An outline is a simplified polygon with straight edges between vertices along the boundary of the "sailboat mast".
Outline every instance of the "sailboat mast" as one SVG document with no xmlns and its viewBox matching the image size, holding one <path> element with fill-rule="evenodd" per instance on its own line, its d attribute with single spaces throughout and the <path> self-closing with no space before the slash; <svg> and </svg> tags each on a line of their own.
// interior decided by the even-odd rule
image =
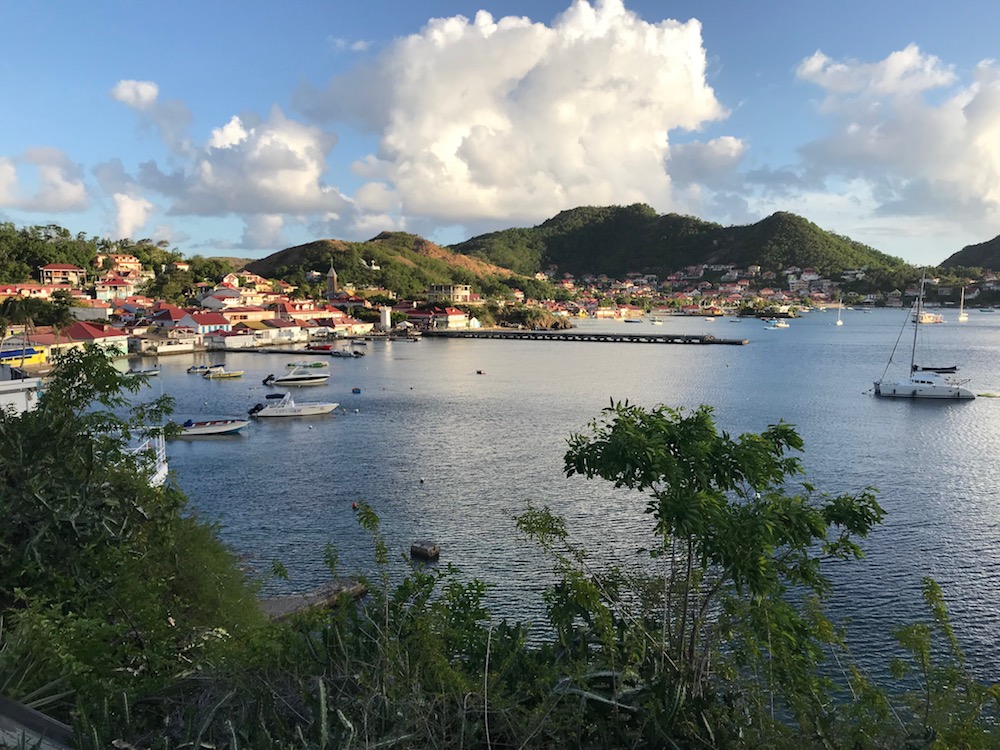
<svg viewBox="0 0 1000 750">
<path fill-rule="evenodd" d="M 924 292 L 925 274 L 925 269 L 922 273 L 917 302 L 916 318 L 914 322 L 914 333 L 913 344 L 911 348 L 911 362 L 910 373 L 912 374 L 915 370 L 915 356 L 917 340 L 917 335 L 920 323 L 922 310 L 922 301 Z"/>
</svg>

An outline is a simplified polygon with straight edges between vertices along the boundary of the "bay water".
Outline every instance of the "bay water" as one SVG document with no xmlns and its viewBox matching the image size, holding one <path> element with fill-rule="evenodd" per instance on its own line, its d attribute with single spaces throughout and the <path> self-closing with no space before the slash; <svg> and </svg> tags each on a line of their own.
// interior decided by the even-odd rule
<svg viewBox="0 0 1000 750">
<path fill-rule="evenodd" d="M 542 587 L 551 580 L 551 562 L 517 532 L 513 518 L 531 504 L 550 507 L 565 518 L 574 539 L 592 552 L 596 564 L 638 565 L 637 549 L 650 543 L 651 518 L 645 514 L 645 496 L 563 473 L 565 442 L 613 401 L 691 408 L 711 404 L 719 427 L 734 435 L 760 431 L 781 419 L 793 424 L 804 439 L 805 479 L 830 495 L 875 487 L 888 516 L 864 543 L 866 559 L 828 568 L 835 585 L 829 608 L 836 621 L 846 623 L 855 652 L 886 657 L 892 653 L 891 628 L 927 616 L 920 599 L 921 579 L 929 575 L 941 584 L 959 636 L 977 676 L 1000 681 L 1000 398 L 945 403 L 874 398 L 870 390 L 895 346 L 895 373 L 906 373 L 912 335 L 902 310 L 844 311 L 840 327 L 834 311 L 809 313 L 781 330 L 766 330 L 762 321 L 670 317 L 660 325 L 582 320 L 581 331 L 705 334 L 749 341 L 745 346 L 471 340 L 369 341 L 360 359 L 329 358 L 329 384 L 292 390 L 296 401 L 338 401 L 342 406 L 331 416 L 257 421 L 237 436 L 170 441 L 168 454 L 173 477 L 201 518 L 219 523 L 221 536 L 264 577 L 275 559 L 289 571 L 289 580 L 267 579 L 265 591 L 305 590 L 329 580 L 323 552 L 328 543 L 338 551 L 340 573 L 373 572 L 371 536 L 357 524 L 353 503 L 364 500 L 375 509 L 397 573 L 405 570 L 411 542 L 429 537 L 441 545 L 441 561 L 490 584 L 489 605 L 496 616 L 525 621 L 540 618 Z M 158 361 L 161 371 L 139 395 L 170 394 L 176 401 L 175 420 L 238 417 L 275 390 L 260 382 L 305 355 L 230 352 L 174 356 Z M 956 365 L 977 394 L 1000 393 L 1000 317 L 973 311 L 963 324 L 952 311 L 943 325 L 922 326 L 918 364 Z M 185 372 L 191 364 L 216 362 L 246 372 L 241 380 L 207 380 Z"/>
</svg>

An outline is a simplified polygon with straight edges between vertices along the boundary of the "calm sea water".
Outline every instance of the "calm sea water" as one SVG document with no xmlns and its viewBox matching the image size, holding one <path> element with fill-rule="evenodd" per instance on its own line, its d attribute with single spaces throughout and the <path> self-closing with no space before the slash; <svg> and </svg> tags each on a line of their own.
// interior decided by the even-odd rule
<svg viewBox="0 0 1000 750">
<path fill-rule="evenodd" d="M 416 342 L 369 342 L 364 359 L 328 359 L 332 376 L 328 385 L 294 390 L 297 401 L 338 401 L 345 407 L 333 416 L 261 421 L 237 437 L 172 441 L 168 450 L 172 472 L 200 516 L 219 522 L 223 538 L 264 572 L 275 559 L 287 566 L 292 580 L 267 584 L 272 590 L 309 588 L 328 578 L 322 552 L 328 543 L 337 547 L 342 572 L 371 571 L 372 540 L 357 524 L 351 503 L 364 499 L 380 514 L 382 533 L 402 570 L 412 540 L 431 537 L 442 545 L 442 560 L 493 585 L 490 602 L 496 615 L 528 619 L 540 613 L 540 588 L 549 578 L 550 563 L 515 530 L 514 518 L 529 502 L 554 508 L 600 561 L 629 564 L 650 533 L 644 497 L 615 490 L 603 481 L 564 477 L 562 462 L 568 435 L 583 430 L 612 399 L 647 405 L 714 406 L 719 426 L 733 434 L 761 430 L 781 419 L 794 424 L 804 439 L 807 479 L 829 495 L 875 487 L 888 516 L 866 543 L 867 559 L 830 569 L 836 585 L 831 605 L 835 618 L 849 622 L 852 643 L 859 652 L 888 654 L 891 628 L 921 616 L 920 579 L 931 575 L 942 585 L 962 642 L 980 676 L 1000 681 L 1000 485 L 1000 398 L 960 403 L 910 402 L 876 398 L 869 394 L 902 330 L 904 311 L 845 311 L 839 328 L 834 313 L 811 313 L 782 330 L 768 332 L 760 322 L 669 318 L 663 326 L 583 321 L 580 327 L 634 333 L 711 333 L 720 338 L 749 338 L 747 347 L 431 339 Z M 240 416 L 271 391 L 260 382 L 301 355 L 234 353 L 164 358 L 145 392 L 174 396 L 177 419 Z M 975 312 L 961 325 L 953 311 L 942 326 L 928 326 L 920 347 L 924 364 L 958 364 L 976 393 L 1000 392 L 1000 316 Z M 207 381 L 184 371 L 191 363 L 218 362 L 247 372 L 242 380 Z M 895 360 L 908 366 L 911 334 L 904 331 Z"/>
</svg>

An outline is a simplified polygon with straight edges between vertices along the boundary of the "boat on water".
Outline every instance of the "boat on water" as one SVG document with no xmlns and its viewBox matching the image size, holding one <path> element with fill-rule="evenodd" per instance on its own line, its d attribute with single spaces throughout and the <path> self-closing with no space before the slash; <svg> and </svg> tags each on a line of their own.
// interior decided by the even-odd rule
<svg viewBox="0 0 1000 750">
<path fill-rule="evenodd" d="M 358 350 L 336 349 L 332 349 L 329 353 L 331 357 L 350 358 L 359 358 L 365 356 L 364 352 Z"/>
<path fill-rule="evenodd" d="M 216 368 L 212 367 L 201 375 L 206 379 L 220 379 L 239 378 L 243 376 L 244 372 L 243 370 L 234 370 L 230 371 L 223 368 Z"/>
<path fill-rule="evenodd" d="M 271 385 L 283 387 L 294 386 L 308 386 L 325 384 L 330 379 L 330 373 L 326 372 L 320 372 L 313 368 L 306 368 L 296 367 L 288 373 L 283 375 L 277 376 L 270 374 L 262 381 L 264 385 Z"/>
<path fill-rule="evenodd" d="M 223 364 L 206 365 L 202 364 L 200 365 L 193 365 L 187 369 L 187 373 L 192 374 L 204 374 L 213 371 L 223 371 L 225 368 Z"/>
<path fill-rule="evenodd" d="M 925 367 L 916 364 L 917 336 L 920 326 L 925 279 L 922 274 L 915 312 L 911 319 L 914 330 L 908 376 L 897 380 L 886 379 L 885 372 L 880 380 L 874 381 L 874 394 L 880 397 L 918 399 L 969 400 L 977 398 L 975 394 L 964 386 L 969 380 L 957 378 L 957 366 L 939 367 Z M 891 357 L 886 367 L 886 373 L 893 362 Z"/>
<path fill-rule="evenodd" d="M 965 310 L 964 306 L 965 294 L 965 287 L 963 286 L 961 290 L 960 304 L 958 318 L 958 322 L 968 322 L 968 314 Z"/>
<path fill-rule="evenodd" d="M 786 321 L 782 320 L 778 320 L 773 324 L 777 328 L 789 328 L 790 324 Z"/>
<path fill-rule="evenodd" d="M 236 434 L 249 426 L 250 421 L 245 419 L 222 419 L 218 420 L 206 420 L 202 421 L 188 420 L 181 425 L 182 429 L 178 437 L 192 437 Z"/>
<path fill-rule="evenodd" d="M 324 368 L 329 366 L 327 362 L 318 361 L 310 361 L 290 362 L 285 366 L 292 368 Z"/>
<path fill-rule="evenodd" d="M 942 315 L 936 313 L 932 313 L 925 310 L 920 310 L 919 312 L 915 312 L 913 318 L 916 323 L 921 324 L 939 324 L 944 322 L 944 319 Z"/>
<path fill-rule="evenodd" d="M 328 414 L 338 407 L 340 403 L 324 403 L 316 402 L 296 404 L 289 392 L 281 393 L 267 394 L 265 403 L 258 403 L 247 412 L 250 416 L 259 418 L 309 416 Z"/>
<path fill-rule="evenodd" d="M 155 368 L 137 369 L 133 368 L 124 373 L 126 376 L 156 376 L 160 374 L 159 368 Z"/>
</svg>

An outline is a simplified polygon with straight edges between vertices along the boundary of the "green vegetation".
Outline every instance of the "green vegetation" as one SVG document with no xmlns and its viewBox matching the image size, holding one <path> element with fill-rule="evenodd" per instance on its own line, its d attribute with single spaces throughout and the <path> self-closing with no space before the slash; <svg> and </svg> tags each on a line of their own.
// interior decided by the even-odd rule
<svg viewBox="0 0 1000 750">
<path fill-rule="evenodd" d="M 564 521 L 545 508 L 528 505 L 515 524 L 555 562 L 555 582 L 545 594 L 548 623 L 542 630 L 490 618 L 482 582 L 464 579 L 454 568 L 416 568 L 398 582 L 388 572 L 389 554 L 374 510 L 362 502 L 358 521 L 371 535 L 375 561 L 364 604 L 305 613 L 286 623 L 265 623 L 250 601 L 254 591 L 212 529 L 186 513 L 178 490 L 147 486 L 143 458 L 127 451 L 128 438 L 167 415 L 169 398 L 128 409 L 124 393 L 141 385 L 118 374 L 102 354 L 92 348 L 64 357 L 36 412 L 0 415 L 0 581 L 0 690 L 73 722 L 79 748 L 462 747 L 577 748 L 996 748 L 1000 690 L 971 678 L 936 584 L 925 583 L 929 619 L 899 627 L 894 689 L 886 690 L 853 665 L 837 630 L 822 613 L 830 588 L 822 568 L 828 560 L 855 561 L 862 556 L 858 543 L 883 517 L 873 491 L 829 498 L 805 483 L 795 490 L 802 440 L 785 422 L 734 438 L 718 430 L 708 406 L 689 412 L 612 403 L 586 432 L 570 436 L 564 471 L 642 492 L 655 543 L 625 569 L 604 569 L 568 535 Z M 321 552 L 332 575 L 338 575 L 336 550 Z"/>
<path fill-rule="evenodd" d="M 677 214 L 658 215 L 649 206 L 638 204 L 629 206 L 584 207 L 566 211 L 534 228 L 505 230 L 474 238 L 453 247 L 456 251 L 494 263 L 503 258 L 505 265 L 525 275 L 552 267 L 575 275 L 602 274 L 619 279 L 629 272 L 668 274 L 690 265 L 731 263 L 743 268 L 756 263 L 764 270 L 777 272 L 791 265 L 815 268 L 821 275 L 835 275 L 848 268 L 900 270 L 906 268 L 905 262 L 848 239 L 820 229 L 815 224 L 792 214 L 779 212 L 753 225 L 728 227 Z"/>
<path fill-rule="evenodd" d="M 51 301 L 28 297 L 11 297 L 4 299 L 0 306 L 0 339 L 14 325 L 25 326 L 29 331 L 35 326 L 50 326 L 58 330 L 66 327 L 76 321 L 71 311 L 72 300 L 67 292 L 60 290 L 55 293 Z"/>
<path fill-rule="evenodd" d="M 941 264 L 942 268 L 956 271 L 966 267 L 977 267 L 1000 270 L 1000 236 L 985 242 L 967 246 L 947 259 Z"/>
</svg>

